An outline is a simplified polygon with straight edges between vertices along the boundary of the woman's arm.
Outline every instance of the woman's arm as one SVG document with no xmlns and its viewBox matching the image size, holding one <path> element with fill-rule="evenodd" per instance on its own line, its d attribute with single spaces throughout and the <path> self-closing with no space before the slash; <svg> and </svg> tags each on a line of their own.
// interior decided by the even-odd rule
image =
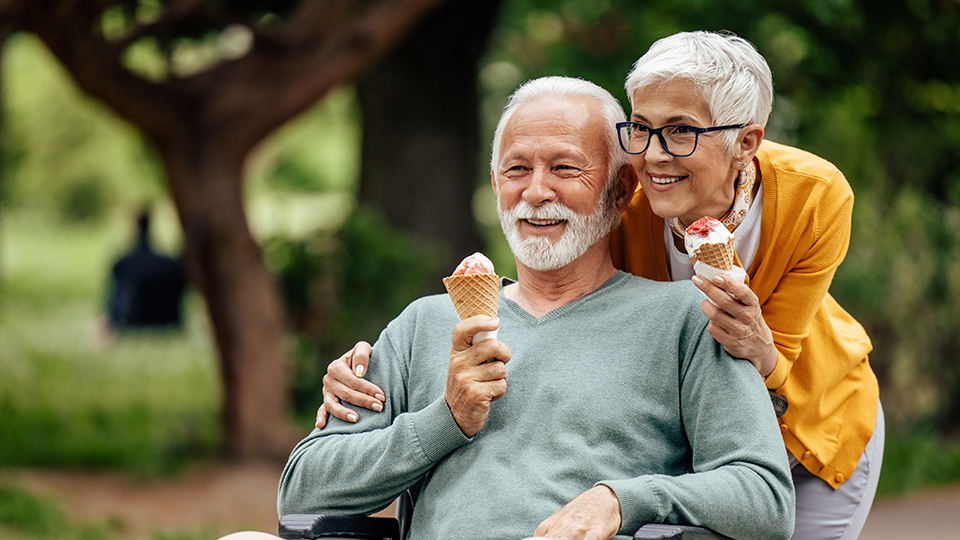
<svg viewBox="0 0 960 540">
<path fill-rule="evenodd" d="M 757 254 L 759 266 L 748 287 L 730 280 L 720 285 L 701 279 L 697 286 L 720 307 L 704 302 L 704 313 L 711 319 L 710 332 L 731 355 L 750 360 L 765 378 L 768 388 L 775 390 L 783 386 L 795 361 L 801 353 L 801 343 L 809 335 L 811 322 L 823 303 L 837 268 L 844 259 L 849 245 L 853 194 L 838 170 L 832 176 L 816 182 L 808 182 L 804 187 L 809 190 L 804 208 L 796 207 L 788 219 L 764 221 L 764 227 L 770 227 L 769 241 Z M 849 367 L 836 364 L 837 373 L 824 373 L 826 377 L 841 376 L 840 372 Z"/>
<path fill-rule="evenodd" d="M 778 360 L 778 354 L 771 331 L 763 317 L 757 296 L 744 284 L 717 275 L 711 281 L 695 275 L 691 280 L 711 301 L 704 300 L 701 306 L 704 313 L 710 320 L 707 330 L 724 348 L 732 356 L 749 360 L 764 379 L 768 377 L 776 367 Z"/>
</svg>

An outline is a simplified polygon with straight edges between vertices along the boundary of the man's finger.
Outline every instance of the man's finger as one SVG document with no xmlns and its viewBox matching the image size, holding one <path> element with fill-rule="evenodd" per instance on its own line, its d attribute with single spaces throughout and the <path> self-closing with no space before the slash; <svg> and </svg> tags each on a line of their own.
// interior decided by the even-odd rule
<svg viewBox="0 0 960 540">
<path fill-rule="evenodd" d="M 470 349 L 473 344 L 473 337 L 480 332 L 490 332 L 496 330 L 499 325 L 499 320 L 483 315 L 478 315 L 459 322 L 454 328 L 451 353 L 455 354 Z M 479 344 L 484 343 L 485 340 L 478 343 Z"/>
</svg>

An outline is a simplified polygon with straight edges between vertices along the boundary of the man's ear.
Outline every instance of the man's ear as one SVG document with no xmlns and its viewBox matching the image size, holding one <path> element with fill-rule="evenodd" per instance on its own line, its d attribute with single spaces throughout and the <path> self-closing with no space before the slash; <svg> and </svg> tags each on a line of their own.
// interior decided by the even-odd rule
<svg viewBox="0 0 960 540">
<path fill-rule="evenodd" d="M 752 160 L 758 150 L 764 135 L 764 128 L 758 124 L 750 124 L 744 128 L 737 140 L 737 145 L 734 153 L 735 161 L 747 162 Z"/>
<path fill-rule="evenodd" d="M 498 188 L 496 180 L 496 176 L 495 172 L 492 168 L 490 172 L 491 179 L 491 183 L 494 193 L 494 194 L 498 194 Z"/>
<path fill-rule="evenodd" d="M 616 210 L 621 213 L 626 210 L 632 200 L 639 183 L 637 175 L 631 164 L 625 164 L 617 172 L 615 192 L 615 202 Z"/>
</svg>

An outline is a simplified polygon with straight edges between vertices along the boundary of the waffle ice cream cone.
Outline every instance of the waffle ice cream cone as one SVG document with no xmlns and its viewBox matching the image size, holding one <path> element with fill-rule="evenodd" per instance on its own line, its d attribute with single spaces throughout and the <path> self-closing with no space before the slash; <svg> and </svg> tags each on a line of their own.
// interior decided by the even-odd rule
<svg viewBox="0 0 960 540">
<path fill-rule="evenodd" d="M 733 269 L 735 256 L 734 243 L 734 238 L 730 237 L 725 243 L 703 243 L 692 253 L 692 257 L 696 262 L 700 262 L 720 270 L 728 271 Z"/>
<path fill-rule="evenodd" d="M 695 273 L 709 280 L 719 275 L 744 283 L 748 282 L 746 273 L 737 259 L 734 245 L 735 239 L 733 235 L 723 224 L 706 215 L 687 228 L 684 240 L 685 248 L 693 263 Z"/>
<path fill-rule="evenodd" d="M 459 318 L 463 320 L 476 315 L 487 315 L 492 318 L 497 318 L 499 291 L 499 277 L 492 273 L 457 275 L 444 278 L 443 282 L 453 303 Z"/>
<path fill-rule="evenodd" d="M 499 278 L 495 272 L 493 263 L 481 253 L 477 252 L 463 260 L 458 266 L 451 276 L 444 278 L 443 282 L 455 307 L 458 317 L 463 320 L 476 315 L 486 315 L 492 318 L 497 318 L 499 294 Z M 479 332 L 472 337 L 474 343 L 487 339 L 497 337 L 497 329 L 491 331 Z"/>
</svg>

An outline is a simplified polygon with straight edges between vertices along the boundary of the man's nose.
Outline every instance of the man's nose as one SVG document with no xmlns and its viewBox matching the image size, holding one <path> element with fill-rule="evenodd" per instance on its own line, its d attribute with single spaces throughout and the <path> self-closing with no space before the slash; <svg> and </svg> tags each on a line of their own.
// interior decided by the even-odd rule
<svg viewBox="0 0 960 540">
<path fill-rule="evenodd" d="M 523 196 L 525 201 L 531 205 L 536 206 L 554 200 L 556 195 L 552 185 L 552 175 L 549 169 L 539 167 L 534 169 L 530 177 L 530 182 L 524 191 Z"/>
</svg>

